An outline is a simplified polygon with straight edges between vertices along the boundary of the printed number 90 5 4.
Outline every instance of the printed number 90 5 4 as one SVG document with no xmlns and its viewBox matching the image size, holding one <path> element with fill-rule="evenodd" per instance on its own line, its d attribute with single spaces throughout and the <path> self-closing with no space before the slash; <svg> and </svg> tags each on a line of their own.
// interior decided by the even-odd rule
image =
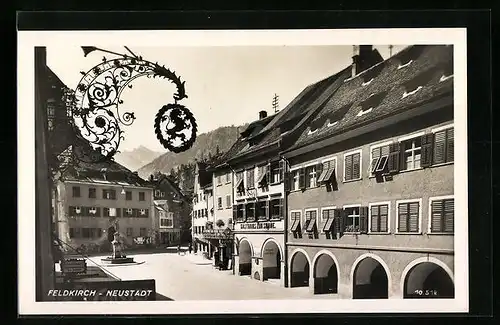
<svg viewBox="0 0 500 325">
<path fill-rule="evenodd" d="M 415 294 L 421 296 L 438 296 L 438 291 L 436 290 L 419 290 L 419 289 L 414 291 Z"/>
</svg>

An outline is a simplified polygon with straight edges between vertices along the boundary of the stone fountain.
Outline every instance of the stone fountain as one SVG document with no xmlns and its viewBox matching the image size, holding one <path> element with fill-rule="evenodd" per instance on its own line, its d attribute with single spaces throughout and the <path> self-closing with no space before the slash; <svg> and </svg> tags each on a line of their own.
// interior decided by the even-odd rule
<svg viewBox="0 0 500 325">
<path fill-rule="evenodd" d="M 111 242 L 113 250 L 113 255 L 102 259 L 103 262 L 110 264 L 122 264 L 135 263 L 134 259 L 123 254 L 123 246 L 121 241 L 119 237 L 120 237 L 119 233 L 115 231 L 113 241 Z"/>
</svg>

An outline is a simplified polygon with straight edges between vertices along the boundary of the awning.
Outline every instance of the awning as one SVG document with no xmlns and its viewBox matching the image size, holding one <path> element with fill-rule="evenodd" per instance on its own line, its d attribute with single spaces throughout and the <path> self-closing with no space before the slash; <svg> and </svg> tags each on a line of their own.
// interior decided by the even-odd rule
<svg viewBox="0 0 500 325">
<path fill-rule="evenodd" d="M 235 185 L 234 188 L 237 189 L 241 184 L 243 180 L 242 178 L 241 178 L 237 180 Z"/>
<path fill-rule="evenodd" d="M 300 224 L 300 220 L 299 219 L 295 219 L 293 222 L 290 230 L 293 232 L 297 232 L 299 229 Z"/>
<path fill-rule="evenodd" d="M 267 174 L 267 166 L 265 166 L 262 170 L 262 171 L 257 180 L 257 184 L 259 184 L 263 181 Z"/>
<path fill-rule="evenodd" d="M 333 224 L 334 223 L 334 219 L 335 218 L 332 217 L 328 218 L 324 225 L 323 230 L 325 232 L 330 232 Z"/>
<path fill-rule="evenodd" d="M 316 219 L 313 219 L 309 220 L 309 221 L 307 225 L 306 231 L 308 232 L 312 232 L 314 229 L 314 227 L 316 223 Z"/>
</svg>

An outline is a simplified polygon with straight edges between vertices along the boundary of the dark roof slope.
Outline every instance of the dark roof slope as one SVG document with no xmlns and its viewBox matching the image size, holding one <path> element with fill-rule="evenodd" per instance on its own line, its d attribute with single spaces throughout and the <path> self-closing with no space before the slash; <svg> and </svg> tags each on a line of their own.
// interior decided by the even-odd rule
<svg viewBox="0 0 500 325">
<path fill-rule="evenodd" d="M 366 124 L 388 115 L 394 114 L 426 102 L 442 95 L 451 94 L 453 90 L 453 79 L 441 77 L 452 75 L 453 53 L 453 46 L 439 45 L 415 45 L 407 48 L 390 58 L 352 78 L 347 79 L 303 131 L 294 145 L 289 150 L 295 149 L 317 141 L 323 138 L 337 134 L 360 125 Z"/>
<path fill-rule="evenodd" d="M 106 183 L 118 185 L 127 185 L 152 187 L 152 184 L 139 177 L 137 173 L 133 172 L 116 162 L 112 160 L 94 163 L 85 162 L 73 157 L 72 156 L 72 147 L 70 147 L 58 157 L 59 158 L 64 169 L 61 176 L 61 180 L 74 180 L 95 183 Z"/>
<path fill-rule="evenodd" d="M 312 112 L 318 109 L 327 99 L 333 95 L 346 77 L 347 73 L 351 69 L 345 69 L 333 75 L 307 87 L 297 96 L 264 127 L 259 133 L 248 139 L 238 139 L 239 143 L 233 154 L 227 158 L 230 160 L 238 158 L 265 148 L 279 142 L 283 136 L 288 135 L 294 132 L 299 128 Z M 281 128 L 285 123 L 293 120 L 294 122 L 290 130 L 285 130 Z"/>
</svg>

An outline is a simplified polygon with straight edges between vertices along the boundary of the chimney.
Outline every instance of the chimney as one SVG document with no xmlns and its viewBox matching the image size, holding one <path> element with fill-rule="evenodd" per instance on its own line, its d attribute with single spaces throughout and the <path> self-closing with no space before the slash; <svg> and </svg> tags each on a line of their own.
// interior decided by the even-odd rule
<svg viewBox="0 0 500 325">
<path fill-rule="evenodd" d="M 372 45 L 353 45 L 353 53 L 352 76 L 358 75 L 358 74 L 376 64 L 382 61 L 382 59 L 378 51 L 374 50 Z"/>
<path fill-rule="evenodd" d="M 259 120 L 263 119 L 267 117 L 267 112 L 264 110 L 263 110 L 259 112 Z"/>
</svg>

